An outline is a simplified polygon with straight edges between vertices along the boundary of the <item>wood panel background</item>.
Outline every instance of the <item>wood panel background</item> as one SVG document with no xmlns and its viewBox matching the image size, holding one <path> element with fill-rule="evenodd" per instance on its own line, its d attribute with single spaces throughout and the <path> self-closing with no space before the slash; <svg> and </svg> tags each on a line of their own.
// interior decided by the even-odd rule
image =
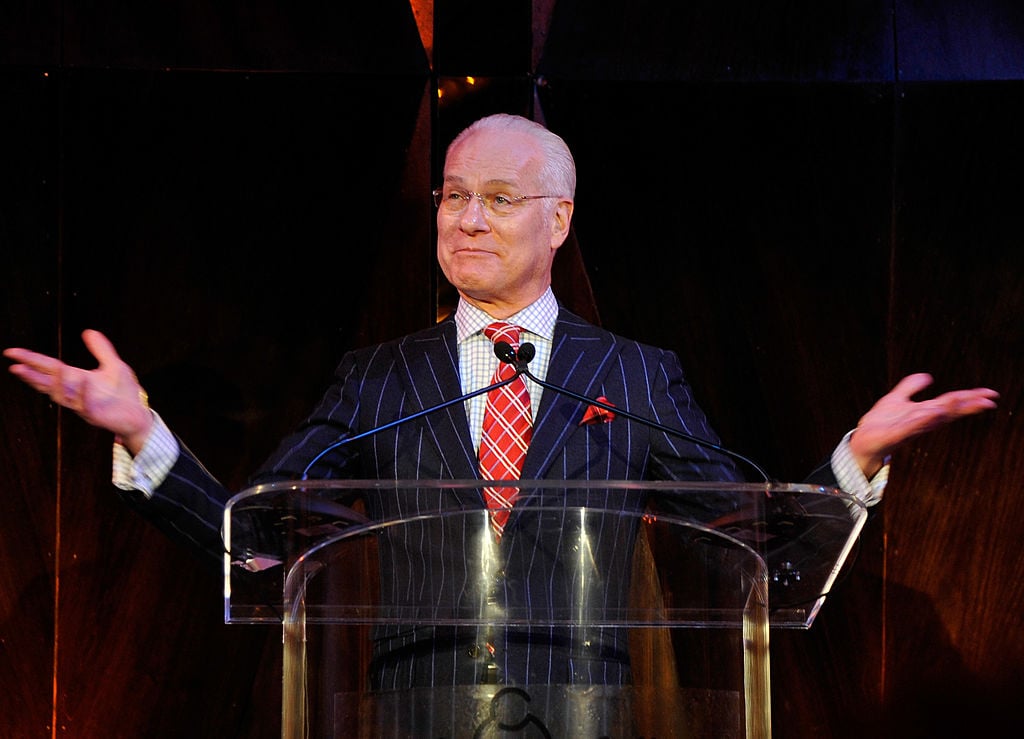
<svg viewBox="0 0 1024 739">
<path fill-rule="evenodd" d="M 938 390 L 985 384 L 1003 392 L 1000 410 L 924 436 L 898 451 L 886 501 L 873 512 L 851 567 L 811 630 L 772 632 L 773 724 L 775 737 L 920 737 L 1009 731 L 1024 667 L 1019 531 L 1024 523 L 1020 376 L 1024 282 L 1020 218 L 1024 161 L 1024 11 L 1011 2 L 845 2 L 527 2 L 217 3 L 172 0 L 159 4 L 14 0 L 0 9 L 0 255 L 3 279 L 0 344 L 27 346 L 89 364 L 78 336 L 88 326 L 106 331 L 146 384 L 154 406 L 221 479 L 235 488 L 314 402 L 344 350 L 428 324 L 452 300 L 434 265 L 430 193 L 449 137 L 473 117 L 502 109 L 537 116 L 565 137 L 576 154 L 580 178 L 573 240 L 558 262 L 558 293 L 619 333 L 675 349 L 725 442 L 784 479 L 799 480 L 897 379 L 910 371 L 932 371 Z M 280 635 L 275 628 L 223 624 L 219 576 L 123 506 L 109 482 L 110 437 L 61 412 L 5 374 L 1 379 L 0 485 L 0 735 L 14 737 L 279 737 Z"/>
</svg>

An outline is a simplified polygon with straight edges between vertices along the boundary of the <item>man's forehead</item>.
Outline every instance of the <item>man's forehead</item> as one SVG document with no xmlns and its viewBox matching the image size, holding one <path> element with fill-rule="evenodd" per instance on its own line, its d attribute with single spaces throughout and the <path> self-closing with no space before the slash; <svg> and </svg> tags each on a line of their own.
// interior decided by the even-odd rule
<svg viewBox="0 0 1024 739">
<path fill-rule="evenodd" d="M 446 181 L 466 181 L 471 179 L 479 183 L 504 184 L 515 184 L 535 175 L 540 168 L 542 152 L 536 141 L 517 132 L 497 132 L 483 131 L 469 136 L 454 147 L 445 163 L 444 176 Z"/>
</svg>

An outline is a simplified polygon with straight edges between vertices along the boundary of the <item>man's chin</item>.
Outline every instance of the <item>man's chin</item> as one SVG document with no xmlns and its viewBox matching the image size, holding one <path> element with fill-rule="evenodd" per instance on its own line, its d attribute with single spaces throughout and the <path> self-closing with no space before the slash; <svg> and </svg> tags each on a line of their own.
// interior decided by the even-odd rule
<svg viewBox="0 0 1024 739">
<path fill-rule="evenodd" d="M 496 286 L 500 277 L 500 273 L 493 269 L 479 269 L 462 268 L 449 271 L 446 276 L 450 283 L 455 286 L 458 291 L 467 297 L 486 301 L 492 299 L 497 291 Z"/>
</svg>

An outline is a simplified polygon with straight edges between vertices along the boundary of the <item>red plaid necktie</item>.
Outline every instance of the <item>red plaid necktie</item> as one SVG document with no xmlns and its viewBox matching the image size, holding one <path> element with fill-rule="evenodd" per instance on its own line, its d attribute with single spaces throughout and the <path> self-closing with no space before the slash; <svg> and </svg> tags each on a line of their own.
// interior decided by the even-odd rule
<svg viewBox="0 0 1024 739">
<path fill-rule="evenodd" d="M 479 455 L 481 477 L 486 480 L 511 480 L 518 479 L 532 434 L 532 416 L 529 394 L 524 380 L 521 375 L 510 383 L 488 393 Z M 492 512 L 492 525 L 500 536 L 509 514 L 508 508 L 512 506 L 518 493 L 518 488 L 506 487 L 490 487 L 484 489 L 484 496 Z M 484 333 L 493 342 L 505 341 L 518 351 L 521 328 L 507 323 L 495 322 L 486 327 Z M 501 362 L 495 372 L 491 383 L 498 383 L 514 375 L 516 370 L 510 363 Z"/>
</svg>

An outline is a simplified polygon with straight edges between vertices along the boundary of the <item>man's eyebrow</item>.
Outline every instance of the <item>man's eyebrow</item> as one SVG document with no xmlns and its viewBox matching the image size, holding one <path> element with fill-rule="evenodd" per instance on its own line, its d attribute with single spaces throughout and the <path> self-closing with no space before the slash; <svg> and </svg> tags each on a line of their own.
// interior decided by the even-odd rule
<svg viewBox="0 0 1024 739">
<path fill-rule="evenodd" d="M 519 186 L 518 183 L 506 179 L 496 178 L 484 182 L 484 185 L 490 187 L 506 187 L 515 188 Z M 444 178 L 445 183 L 463 186 L 465 185 L 465 179 L 462 177 L 453 175 Z"/>
</svg>

